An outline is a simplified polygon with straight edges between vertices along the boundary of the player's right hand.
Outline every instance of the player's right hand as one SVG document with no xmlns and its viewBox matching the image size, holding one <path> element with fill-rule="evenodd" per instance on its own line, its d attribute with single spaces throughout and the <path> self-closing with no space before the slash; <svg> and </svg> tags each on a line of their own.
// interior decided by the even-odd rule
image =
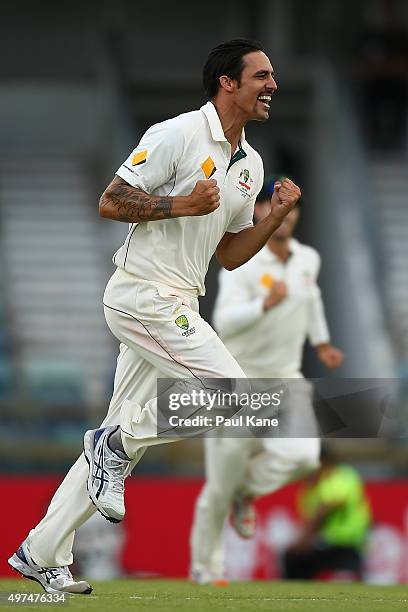
<svg viewBox="0 0 408 612">
<path fill-rule="evenodd" d="M 206 180 L 198 180 L 193 190 L 189 196 L 187 196 L 188 200 L 188 214 L 192 216 L 200 216 L 209 214 L 218 208 L 220 204 L 220 190 L 215 179 L 210 179 Z"/>
<path fill-rule="evenodd" d="M 270 292 L 266 298 L 265 298 L 263 306 L 265 311 L 266 311 L 280 303 L 288 294 L 287 287 L 286 283 L 278 280 L 279 281 L 274 281 L 272 286 Z"/>
</svg>

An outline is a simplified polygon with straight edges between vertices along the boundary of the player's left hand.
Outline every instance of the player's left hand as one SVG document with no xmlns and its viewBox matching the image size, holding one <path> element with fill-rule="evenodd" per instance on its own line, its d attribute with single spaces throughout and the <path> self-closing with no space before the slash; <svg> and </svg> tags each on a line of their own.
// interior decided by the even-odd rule
<svg viewBox="0 0 408 612">
<path fill-rule="evenodd" d="M 344 360 L 344 353 L 339 349 L 333 346 L 329 343 L 325 343 L 317 346 L 317 352 L 319 360 L 329 369 L 336 369 L 341 365 Z"/>
<path fill-rule="evenodd" d="M 301 196 L 301 191 L 299 187 L 288 178 L 284 178 L 283 181 L 279 181 L 275 182 L 274 189 L 271 200 L 271 209 L 270 214 L 279 221 L 283 221 L 284 217 L 294 208 Z"/>
</svg>

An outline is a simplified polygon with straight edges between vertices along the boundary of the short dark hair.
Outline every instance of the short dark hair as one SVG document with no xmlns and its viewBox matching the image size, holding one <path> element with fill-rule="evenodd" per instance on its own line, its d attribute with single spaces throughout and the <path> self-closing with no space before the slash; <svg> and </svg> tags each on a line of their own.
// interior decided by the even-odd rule
<svg viewBox="0 0 408 612">
<path fill-rule="evenodd" d="M 230 41 L 223 43 L 212 49 L 209 54 L 203 69 L 203 84 L 207 99 L 213 98 L 216 94 L 219 88 L 219 76 L 226 75 L 240 84 L 240 79 L 244 64 L 243 58 L 246 54 L 257 51 L 265 52 L 263 46 L 258 42 L 245 39 L 235 39 Z"/>
</svg>

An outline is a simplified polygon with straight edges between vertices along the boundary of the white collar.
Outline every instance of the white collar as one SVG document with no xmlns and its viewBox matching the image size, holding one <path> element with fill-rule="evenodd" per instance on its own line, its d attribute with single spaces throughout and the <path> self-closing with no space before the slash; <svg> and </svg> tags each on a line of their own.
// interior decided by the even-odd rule
<svg viewBox="0 0 408 612">
<path fill-rule="evenodd" d="M 208 101 L 205 105 L 202 106 L 200 110 L 204 113 L 208 121 L 211 133 L 214 140 L 217 141 L 227 142 L 217 110 L 212 102 Z M 241 147 L 245 141 L 245 132 L 243 129 L 240 141 L 241 141 Z"/>
<path fill-rule="evenodd" d="M 261 251 L 261 256 L 270 262 L 271 258 L 274 261 L 281 261 L 274 252 L 270 250 L 267 244 Z M 301 249 L 301 244 L 296 239 L 292 238 L 289 241 L 289 246 L 290 254 L 296 255 Z"/>
</svg>

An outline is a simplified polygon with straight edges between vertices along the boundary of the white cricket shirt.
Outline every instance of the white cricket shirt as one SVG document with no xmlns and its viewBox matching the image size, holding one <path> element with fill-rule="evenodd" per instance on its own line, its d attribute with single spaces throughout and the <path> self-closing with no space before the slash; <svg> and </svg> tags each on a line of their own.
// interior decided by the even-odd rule
<svg viewBox="0 0 408 612">
<path fill-rule="evenodd" d="M 128 183 L 152 195 L 190 195 L 198 179 L 215 178 L 220 189 L 220 207 L 208 215 L 178 218 L 132 224 L 125 242 L 112 258 L 116 265 L 139 278 L 164 284 L 182 292 L 204 295 L 205 291 L 204 281 L 210 260 L 225 232 L 237 233 L 251 226 L 255 199 L 263 184 L 263 165 L 260 156 L 248 143 L 243 132 L 239 147 L 231 158 L 231 147 L 224 134 L 216 109 L 210 101 L 199 110 L 184 114 L 152 126 L 144 135 L 139 144 L 116 173 Z"/>
<path fill-rule="evenodd" d="M 290 243 L 291 255 L 285 264 L 266 246 L 248 262 L 234 271 L 221 271 L 219 278 L 220 287 L 214 311 L 214 324 L 226 346 L 249 377 L 271 378 L 300 376 L 303 349 L 305 340 L 309 338 L 312 345 L 329 342 L 329 335 L 320 290 L 316 282 L 320 266 L 320 256 L 315 250 L 292 239 Z M 275 280 L 282 280 L 287 284 L 288 296 L 264 313 L 263 302 Z"/>
</svg>

